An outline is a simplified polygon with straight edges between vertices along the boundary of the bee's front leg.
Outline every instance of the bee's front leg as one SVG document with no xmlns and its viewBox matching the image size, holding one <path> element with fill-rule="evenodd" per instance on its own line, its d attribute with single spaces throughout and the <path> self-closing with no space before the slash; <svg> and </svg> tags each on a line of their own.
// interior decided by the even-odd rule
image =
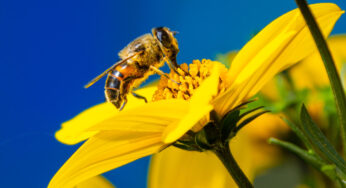
<svg viewBox="0 0 346 188">
<path fill-rule="evenodd" d="M 154 66 L 150 65 L 150 69 L 157 73 L 158 74 L 162 76 L 164 76 L 169 79 L 173 82 L 179 85 L 182 84 L 178 82 L 172 79 L 171 79 L 167 73 L 165 73 L 159 69 Z"/>
<path fill-rule="evenodd" d="M 167 63 L 171 70 L 172 70 L 177 74 L 180 76 L 184 76 L 188 75 L 191 76 L 188 71 L 187 73 L 183 68 L 182 70 L 178 64 L 177 65 L 176 59 L 170 59 L 166 56 L 164 59 L 165 62 Z M 182 71 L 186 74 L 185 75 L 181 75 L 179 71 L 178 70 L 179 67 L 181 70 Z"/>
</svg>

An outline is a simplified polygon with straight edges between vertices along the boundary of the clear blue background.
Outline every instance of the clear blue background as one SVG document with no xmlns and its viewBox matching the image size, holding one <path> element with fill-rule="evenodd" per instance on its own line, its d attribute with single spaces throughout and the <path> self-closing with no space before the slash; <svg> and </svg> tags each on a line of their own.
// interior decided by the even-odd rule
<svg viewBox="0 0 346 188">
<path fill-rule="evenodd" d="M 230 50 L 239 49 L 257 32 L 274 19 L 284 13 L 296 7 L 293 0 L 286 1 L 268 0 L 263 1 L 255 0 L 240 1 L 218 0 L 210 1 L 193 0 L 161 1 L 157 0 L 141 1 L 120 1 L 104 0 L 100 1 L 82 0 L 61 0 L 57 1 L 37 0 L 0 0 L 0 78 L 1 82 L 0 103 L 0 187 L 46 187 L 50 179 L 59 168 L 78 147 L 59 144 L 54 138 L 54 132 L 60 128 L 60 124 L 87 108 L 104 101 L 103 91 L 104 79 L 88 90 L 83 89 L 84 84 L 118 60 L 117 52 L 135 38 L 145 33 L 150 32 L 151 28 L 158 26 L 167 26 L 174 30 L 179 31 L 178 39 L 181 51 L 178 57 L 178 62 L 189 62 L 193 59 L 214 58 L 217 53 L 224 53 Z M 145 187 L 148 158 L 145 158 L 105 174 L 118 187 Z M 333 33 L 339 33 L 346 32 L 346 17 L 342 16 L 335 28 Z M 346 2 L 341 0 L 336 2 L 342 9 L 346 9 Z M 320 1 L 308 1 L 312 3 Z"/>
</svg>

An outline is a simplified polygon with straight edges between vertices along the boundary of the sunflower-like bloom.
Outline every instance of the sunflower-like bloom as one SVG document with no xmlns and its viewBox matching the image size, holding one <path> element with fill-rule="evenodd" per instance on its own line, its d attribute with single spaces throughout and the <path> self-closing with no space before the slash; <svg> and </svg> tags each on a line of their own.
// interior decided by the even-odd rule
<svg viewBox="0 0 346 188">
<path fill-rule="evenodd" d="M 56 134 L 56 138 L 60 141 L 67 144 L 74 144 L 87 139 L 85 143 L 81 146 L 59 170 L 50 182 L 49 187 L 71 187 L 92 177 L 123 165 L 142 157 L 156 153 L 170 146 L 179 140 L 188 137 L 190 132 L 199 132 L 209 121 L 209 113 L 215 111 L 214 115 L 221 118 L 236 107 L 246 102 L 261 89 L 261 87 L 277 73 L 299 61 L 311 53 L 315 49 L 313 40 L 299 11 L 296 9 L 278 18 L 260 32 L 240 50 L 232 63 L 232 67 L 228 70 L 218 62 L 208 60 L 196 61 L 189 65 L 182 65 L 179 70 L 181 74 L 171 73 L 171 78 L 182 84 L 178 85 L 170 80 L 160 81 L 157 87 L 153 86 L 138 90 L 137 93 L 149 98 L 153 98 L 152 102 L 145 104 L 129 96 L 129 103 L 124 110 L 119 112 L 109 103 L 104 103 L 91 108 L 80 114 L 73 119 L 63 124 L 61 129 Z M 330 33 L 336 21 L 343 12 L 337 5 L 326 3 L 311 5 L 312 10 L 325 36 Z"/>
</svg>

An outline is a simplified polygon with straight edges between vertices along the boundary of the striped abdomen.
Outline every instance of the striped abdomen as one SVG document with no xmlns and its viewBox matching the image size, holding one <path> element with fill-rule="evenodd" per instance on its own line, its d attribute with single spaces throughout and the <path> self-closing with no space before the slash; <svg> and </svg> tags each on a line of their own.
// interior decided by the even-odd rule
<svg viewBox="0 0 346 188">
<path fill-rule="evenodd" d="M 109 72 L 105 85 L 105 95 L 108 102 L 110 102 L 115 105 L 118 109 L 120 108 L 123 101 L 122 97 L 120 96 L 121 88 L 121 83 L 124 78 L 124 75 L 116 69 L 115 69 L 110 72 Z"/>
</svg>

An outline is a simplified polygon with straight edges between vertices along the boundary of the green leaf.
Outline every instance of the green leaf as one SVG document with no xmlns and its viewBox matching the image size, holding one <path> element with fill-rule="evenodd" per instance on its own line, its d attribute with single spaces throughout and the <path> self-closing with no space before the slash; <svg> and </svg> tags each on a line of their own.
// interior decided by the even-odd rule
<svg viewBox="0 0 346 188">
<path fill-rule="evenodd" d="M 241 114 L 239 117 L 241 119 L 249 114 L 254 112 L 260 109 L 263 109 L 264 107 L 265 106 L 260 106 L 258 107 L 257 107 L 253 109 L 247 111 Z"/>
<path fill-rule="evenodd" d="M 203 151 L 201 149 L 197 147 L 193 147 L 193 145 L 190 145 L 179 142 L 176 142 L 172 144 L 174 146 L 181 149 L 189 151 L 201 151 L 199 152 Z"/>
<path fill-rule="evenodd" d="M 251 99 L 253 100 L 249 100 L 243 103 L 242 103 L 234 108 L 229 112 L 231 112 L 235 111 L 240 110 L 246 107 L 246 105 L 252 104 L 256 101 L 258 100 L 256 99 Z"/>
<path fill-rule="evenodd" d="M 313 122 L 304 105 L 302 105 L 300 115 L 301 123 L 300 127 L 304 134 L 313 146 L 314 147 L 314 151 L 329 162 L 335 164 L 341 171 L 345 176 L 346 172 L 346 167 L 345 162 L 342 157 L 341 157 L 323 134 L 316 124 Z"/>
<path fill-rule="evenodd" d="M 326 174 L 333 179 L 336 179 L 337 177 L 336 173 L 336 169 L 335 165 L 324 165 L 321 167 L 321 171 Z"/>
<path fill-rule="evenodd" d="M 232 131 L 235 129 L 236 125 L 240 118 L 239 115 L 240 115 L 240 111 L 238 110 L 236 111 L 232 111 L 229 113 L 227 113 L 224 117 L 221 122 L 221 140 L 224 141 L 228 138 Z"/>
<path fill-rule="evenodd" d="M 302 131 L 298 126 L 287 119 L 283 117 L 282 116 L 282 120 L 285 121 L 285 122 L 292 130 L 300 139 L 303 143 L 307 149 L 311 150 L 312 148 L 312 144 L 307 138 Z"/>
</svg>

